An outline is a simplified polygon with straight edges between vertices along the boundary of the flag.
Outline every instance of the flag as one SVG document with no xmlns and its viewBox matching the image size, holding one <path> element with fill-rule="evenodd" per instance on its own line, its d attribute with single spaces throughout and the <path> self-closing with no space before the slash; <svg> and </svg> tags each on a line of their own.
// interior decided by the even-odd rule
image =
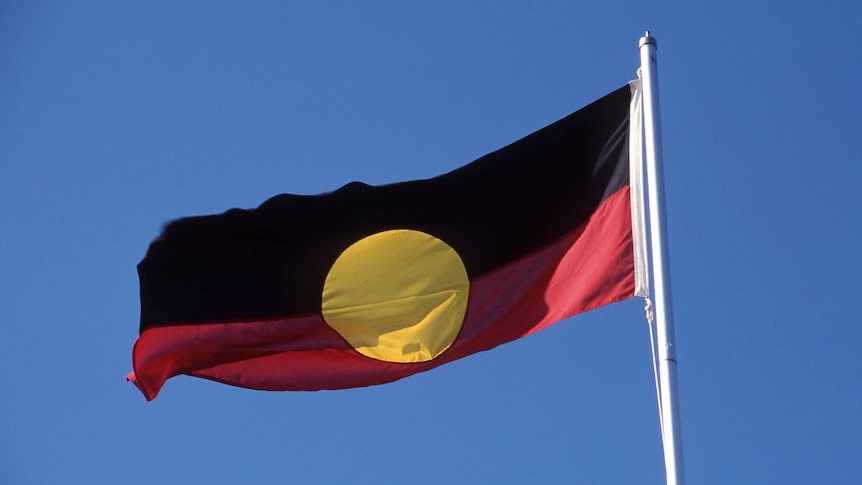
<svg viewBox="0 0 862 485">
<path fill-rule="evenodd" d="M 141 304 L 140 335 L 133 349 L 133 371 L 128 377 L 151 401 L 170 377 L 185 374 L 252 389 L 271 390 L 319 390 L 369 386 L 393 381 L 534 333 L 562 319 L 632 296 L 636 285 L 630 174 L 629 115 L 634 89 L 627 85 L 537 132 L 451 172 L 429 179 L 379 186 L 352 183 L 332 192 L 313 196 L 277 195 L 253 210 L 234 209 L 219 215 L 184 218 L 169 224 L 152 244 L 138 266 Z"/>
</svg>

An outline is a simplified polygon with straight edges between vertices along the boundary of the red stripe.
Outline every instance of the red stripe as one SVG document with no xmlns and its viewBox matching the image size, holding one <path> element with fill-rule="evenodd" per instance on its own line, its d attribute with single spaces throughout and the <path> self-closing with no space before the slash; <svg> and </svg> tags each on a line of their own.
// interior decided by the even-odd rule
<svg viewBox="0 0 862 485">
<path fill-rule="evenodd" d="M 567 317 L 630 297 L 634 290 L 633 264 L 629 188 L 625 187 L 607 199 L 587 223 L 552 244 L 472 281 L 467 313 L 458 338 L 446 352 L 433 361 L 413 364 L 386 363 L 360 355 L 318 315 L 254 322 L 158 327 L 145 330 L 136 343 L 133 352 L 134 372 L 127 378 L 137 385 L 149 401 L 155 397 L 166 380 L 175 375 L 188 374 L 242 387 L 266 390 L 311 390 L 359 387 L 393 381 L 533 333 Z"/>
</svg>

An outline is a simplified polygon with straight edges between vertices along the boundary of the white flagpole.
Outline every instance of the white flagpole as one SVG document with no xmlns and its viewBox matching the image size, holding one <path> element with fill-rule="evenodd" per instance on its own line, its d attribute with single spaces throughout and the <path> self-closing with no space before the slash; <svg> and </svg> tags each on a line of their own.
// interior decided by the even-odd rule
<svg viewBox="0 0 862 485">
<path fill-rule="evenodd" d="M 663 158 L 661 138 L 656 52 L 657 46 L 656 40 L 648 32 L 639 42 L 643 88 L 644 142 L 646 161 L 652 266 L 653 270 L 656 328 L 659 359 L 660 406 L 667 485 L 684 485 L 684 481 L 679 403 L 677 391 L 677 366 L 671 296 L 669 255 L 667 243 L 666 210 L 664 196 Z"/>
</svg>

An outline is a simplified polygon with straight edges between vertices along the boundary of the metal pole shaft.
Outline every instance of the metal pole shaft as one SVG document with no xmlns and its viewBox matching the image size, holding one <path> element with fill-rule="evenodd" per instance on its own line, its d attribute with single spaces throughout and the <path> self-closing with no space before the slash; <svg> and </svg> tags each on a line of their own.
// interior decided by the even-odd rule
<svg viewBox="0 0 862 485">
<path fill-rule="evenodd" d="M 643 86 L 644 140 L 646 160 L 651 249 L 654 285 L 655 314 L 659 359 L 663 445 L 668 485 L 684 485 L 684 480 L 679 403 L 677 391 L 677 366 L 671 296 L 670 270 L 664 192 L 663 158 L 658 97 L 658 83 L 656 53 L 656 40 L 648 33 L 639 42 Z"/>
</svg>

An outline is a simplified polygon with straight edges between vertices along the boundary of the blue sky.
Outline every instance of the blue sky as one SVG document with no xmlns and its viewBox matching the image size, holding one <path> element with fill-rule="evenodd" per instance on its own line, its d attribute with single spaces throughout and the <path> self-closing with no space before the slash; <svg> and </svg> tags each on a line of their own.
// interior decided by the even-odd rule
<svg viewBox="0 0 862 485">
<path fill-rule="evenodd" d="M 0 483 L 606 483 L 663 483 L 664 473 L 647 330 L 640 301 L 634 299 L 569 319 L 533 336 L 389 385 L 334 392 L 267 394 L 185 377 L 172 378 L 155 401 L 148 403 L 125 378 L 137 333 L 139 312 L 136 266 L 164 223 L 176 218 L 253 207 L 276 193 L 321 194 L 355 179 L 374 184 L 430 177 L 456 168 L 548 124 L 622 85 L 637 74 L 639 39 L 648 28 L 657 39 L 673 289 L 686 471 L 690 484 L 850 483 L 862 476 L 862 319 L 859 314 L 862 207 L 858 33 L 862 4 L 847 0 L 783 4 L 734 1 L 699 6 L 672 2 L 3 2 L 0 6 L 0 217 L 6 228 L 0 241 L 0 367 L 5 371 L 0 399 Z"/>
</svg>

